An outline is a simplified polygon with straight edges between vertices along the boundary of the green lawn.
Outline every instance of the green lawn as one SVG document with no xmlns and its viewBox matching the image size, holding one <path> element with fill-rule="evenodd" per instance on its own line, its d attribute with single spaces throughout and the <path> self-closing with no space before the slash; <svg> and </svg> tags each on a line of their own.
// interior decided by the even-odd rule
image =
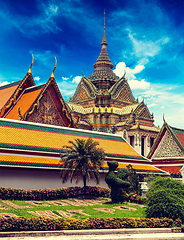
<svg viewBox="0 0 184 240">
<path fill-rule="evenodd" d="M 44 211 L 50 211 L 49 214 L 52 213 L 64 218 L 68 217 L 77 219 L 94 218 L 99 218 L 122 217 L 128 217 L 135 218 L 139 217 L 142 218 L 146 217 L 145 208 L 137 204 L 111 204 L 110 199 L 104 198 L 95 199 L 96 202 L 91 202 L 95 200 L 94 199 L 90 201 L 89 199 L 77 199 L 55 200 L 54 203 L 59 205 L 54 205 L 47 201 L 35 201 L 36 206 L 25 201 L 17 201 L 19 200 L 6 201 L 0 200 L 1 210 L 0 208 L 0 213 L 9 213 L 14 214 L 17 216 L 31 218 L 37 217 L 40 212 L 38 211 L 43 211 L 42 214 L 47 213 Z M 22 206 L 28 206 L 31 208 L 20 209 L 18 208 Z M 48 206 L 44 206 L 43 204 L 48 204 Z M 129 207 L 135 209 L 126 209 Z M 12 206 L 10 206 L 11 203 L 15 204 Z M 58 211 L 63 211 L 59 213 Z M 74 212 L 77 210 L 78 212 Z M 38 214 L 36 215 L 33 214 Z"/>
</svg>

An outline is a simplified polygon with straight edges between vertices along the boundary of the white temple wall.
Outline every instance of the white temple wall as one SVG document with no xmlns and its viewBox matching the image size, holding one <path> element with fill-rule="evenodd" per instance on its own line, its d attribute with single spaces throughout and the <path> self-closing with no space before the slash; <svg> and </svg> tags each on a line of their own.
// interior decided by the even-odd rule
<svg viewBox="0 0 184 240">
<path fill-rule="evenodd" d="M 0 170 L 0 187 L 20 188 L 25 190 L 30 189 L 40 189 L 49 188 L 53 189 L 58 188 L 75 186 L 82 187 L 84 182 L 80 181 L 76 184 L 75 178 L 72 182 L 69 180 L 63 184 L 61 179 L 60 176 L 60 170 L 48 169 L 36 169 L 22 168 L 14 167 L 16 168 L 1 167 Z M 101 173 L 101 180 L 99 185 L 98 186 L 94 180 L 87 181 L 87 186 L 93 186 L 108 187 L 105 181 L 105 174 Z"/>
</svg>

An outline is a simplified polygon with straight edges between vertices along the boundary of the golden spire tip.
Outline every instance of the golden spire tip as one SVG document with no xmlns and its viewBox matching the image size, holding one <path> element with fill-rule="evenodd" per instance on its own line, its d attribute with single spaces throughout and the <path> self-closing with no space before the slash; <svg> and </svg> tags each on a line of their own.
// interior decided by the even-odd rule
<svg viewBox="0 0 184 240">
<path fill-rule="evenodd" d="M 32 62 L 28 71 L 29 74 L 33 73 L 31 71 L 31 69 L 32 68 L 34 61 L 34 55 L 32 53 Z"/>
<path fill-rule="evenodd" d="M 57 60 L 55 56 L 55 66 L 52 72 L 51 77 L 51 78 L 55 78 L 54 75 L 54 71 L 56 70 L 57 64 Z"/>
</svg>

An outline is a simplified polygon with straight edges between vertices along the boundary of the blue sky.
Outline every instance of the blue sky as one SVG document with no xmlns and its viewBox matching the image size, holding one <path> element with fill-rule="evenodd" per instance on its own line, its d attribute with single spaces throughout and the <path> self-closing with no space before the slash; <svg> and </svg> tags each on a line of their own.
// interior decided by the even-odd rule
<svg viewBox="0 0 184 240">
<path fill-rule="evenodd" d="M 49 0 L 45 1 L 39 0 L 14 1 L 6 0 L 0 0 L 0 20 L 1 24 L 0 39 L 0 85 L 22 79 L 27 72 L 32 60 L 32 54 L 34 54 L 35 60 L 32 70 L 33 75 L 37 85 L 44 83 L 48 80 L 54 67 L 56 55 L 58 63 L 55 73 L 55 77 L 63 96 L 66 101 L 72 96 L 83 73 L 87 78 L 93 71 L 93 65 L 98 57 L 101 49 L 101 42 L 103 34 L 103 13 L 105 8 L 106 14 L 106 36 L 108 44 L 108 50 L 109 56 L 114 66 L 115 73 L 121 77 L 126 70 L 126 75 L 135 97 L 141 101 L 143 98 L 151 113 L 154 113 L 155 125 L 162 127 L 163 121 L 163 113 L 167 122 L 172 126 L 184 128 L 184 7 L 184 0 L 167 1 L 163 0 L 104 0 L 100 1 L 84 0 L 67 0 L 59 1 Z"/>
</svg>

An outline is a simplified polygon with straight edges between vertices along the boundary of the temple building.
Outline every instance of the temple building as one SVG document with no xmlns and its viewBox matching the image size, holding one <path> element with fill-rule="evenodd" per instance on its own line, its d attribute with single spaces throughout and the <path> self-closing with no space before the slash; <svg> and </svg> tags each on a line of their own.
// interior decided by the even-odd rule
<svg viewBox="0 0 184 240">
<path fill-rule="evenodd" d="M 67 106 L 62 96 L 55 80 L 54 73 L 56 65 L 49 79 L 46 83 L 42 85 L 36 86 L 31 72 L 31 68 L 33 64 L 34 58 L 33 59 L 31 66 L 28 72 L 22 80 L 5 85 L 0 88 L 0 117 L 2 118 L 18 120 L 32 122 L 49 124 L 68 127 L 73 127 L 74 125 L 71 115 Z"/>
<path fill-rule="evenodd" d="M 120 134 L 134 147 L 137 152 L 144 156 L 146 156 L 149 152 L 160 129 L 154 125 L 154 121 L 153 114 L 150 114 L 149 110 L 144 101 L 139 103 L 134 97 L 131 90 L 125 75 L 120 78 L 113 72 L 113 65 L 109 57 L 107 50 L 107 42 L 105 32 L 105 17 L 104 19 L 104 31 L 101 45 L 102 45 L 100 54 L 94 65 L 94 72 L 89 77 L 83 76 L 74 94 L 70 99 L 68 104 L 72 116 L 75 122 L 77 128 L 90 130 L 104 132 Z"/>
<path fill-rule="evenodd" d="M 160 169 L 164 171 L 166 171 L 171 174 L 182 174 L 183 176 L 183 182 L 184 180 L 184 129 L 181 129 L 169 126 L 169 125 L 164 119 L 164 123 L 152 147 L 150 152 L 147 157 L 151 160 L 152 160 L 152 163 Z"/>
<path fill-rule="evenodd" d="M 69 181 L 63 184 L 60 177 L 61 163 L 60 164 L 61 155 L 65 150 L 65 146 L 69 144 L 69 141 L 73 141 L 77 138 L 86 140 L 90 137 L 95 141 L 99 141 L 99 147 L 104 149 L 105 155 L 105 160 L 103 165 L 103 169 L 100 170 L 100 186 L 107 187 L 104 179 L 108 169 L 107 161 L 112 161 L 116 160 L 119 164 L 119 168 L 126 168 L 130 163 L 137 173 L 146 176 L 150 174 L 154 174 L 164 176 L 169 175 L 165 172 L 152 165 L 151 161 L 137 153 L 122 137 L 114 134 L 104 133 L 65 127 L 57 126 L 49 124 L 36 123 L 32 122 L 0 118 L 0 181 L 2 187 L 9 187 L 26 189 L 55 188 L 71 186 L 76 186 L 75 181 L 71 182 Z M 87 185 L 92 186 L 96 185 L 96 182 L 91 179 Z M 83 186 L 83 182 L 80 180 L 77 186 Z"/>
</svg>

